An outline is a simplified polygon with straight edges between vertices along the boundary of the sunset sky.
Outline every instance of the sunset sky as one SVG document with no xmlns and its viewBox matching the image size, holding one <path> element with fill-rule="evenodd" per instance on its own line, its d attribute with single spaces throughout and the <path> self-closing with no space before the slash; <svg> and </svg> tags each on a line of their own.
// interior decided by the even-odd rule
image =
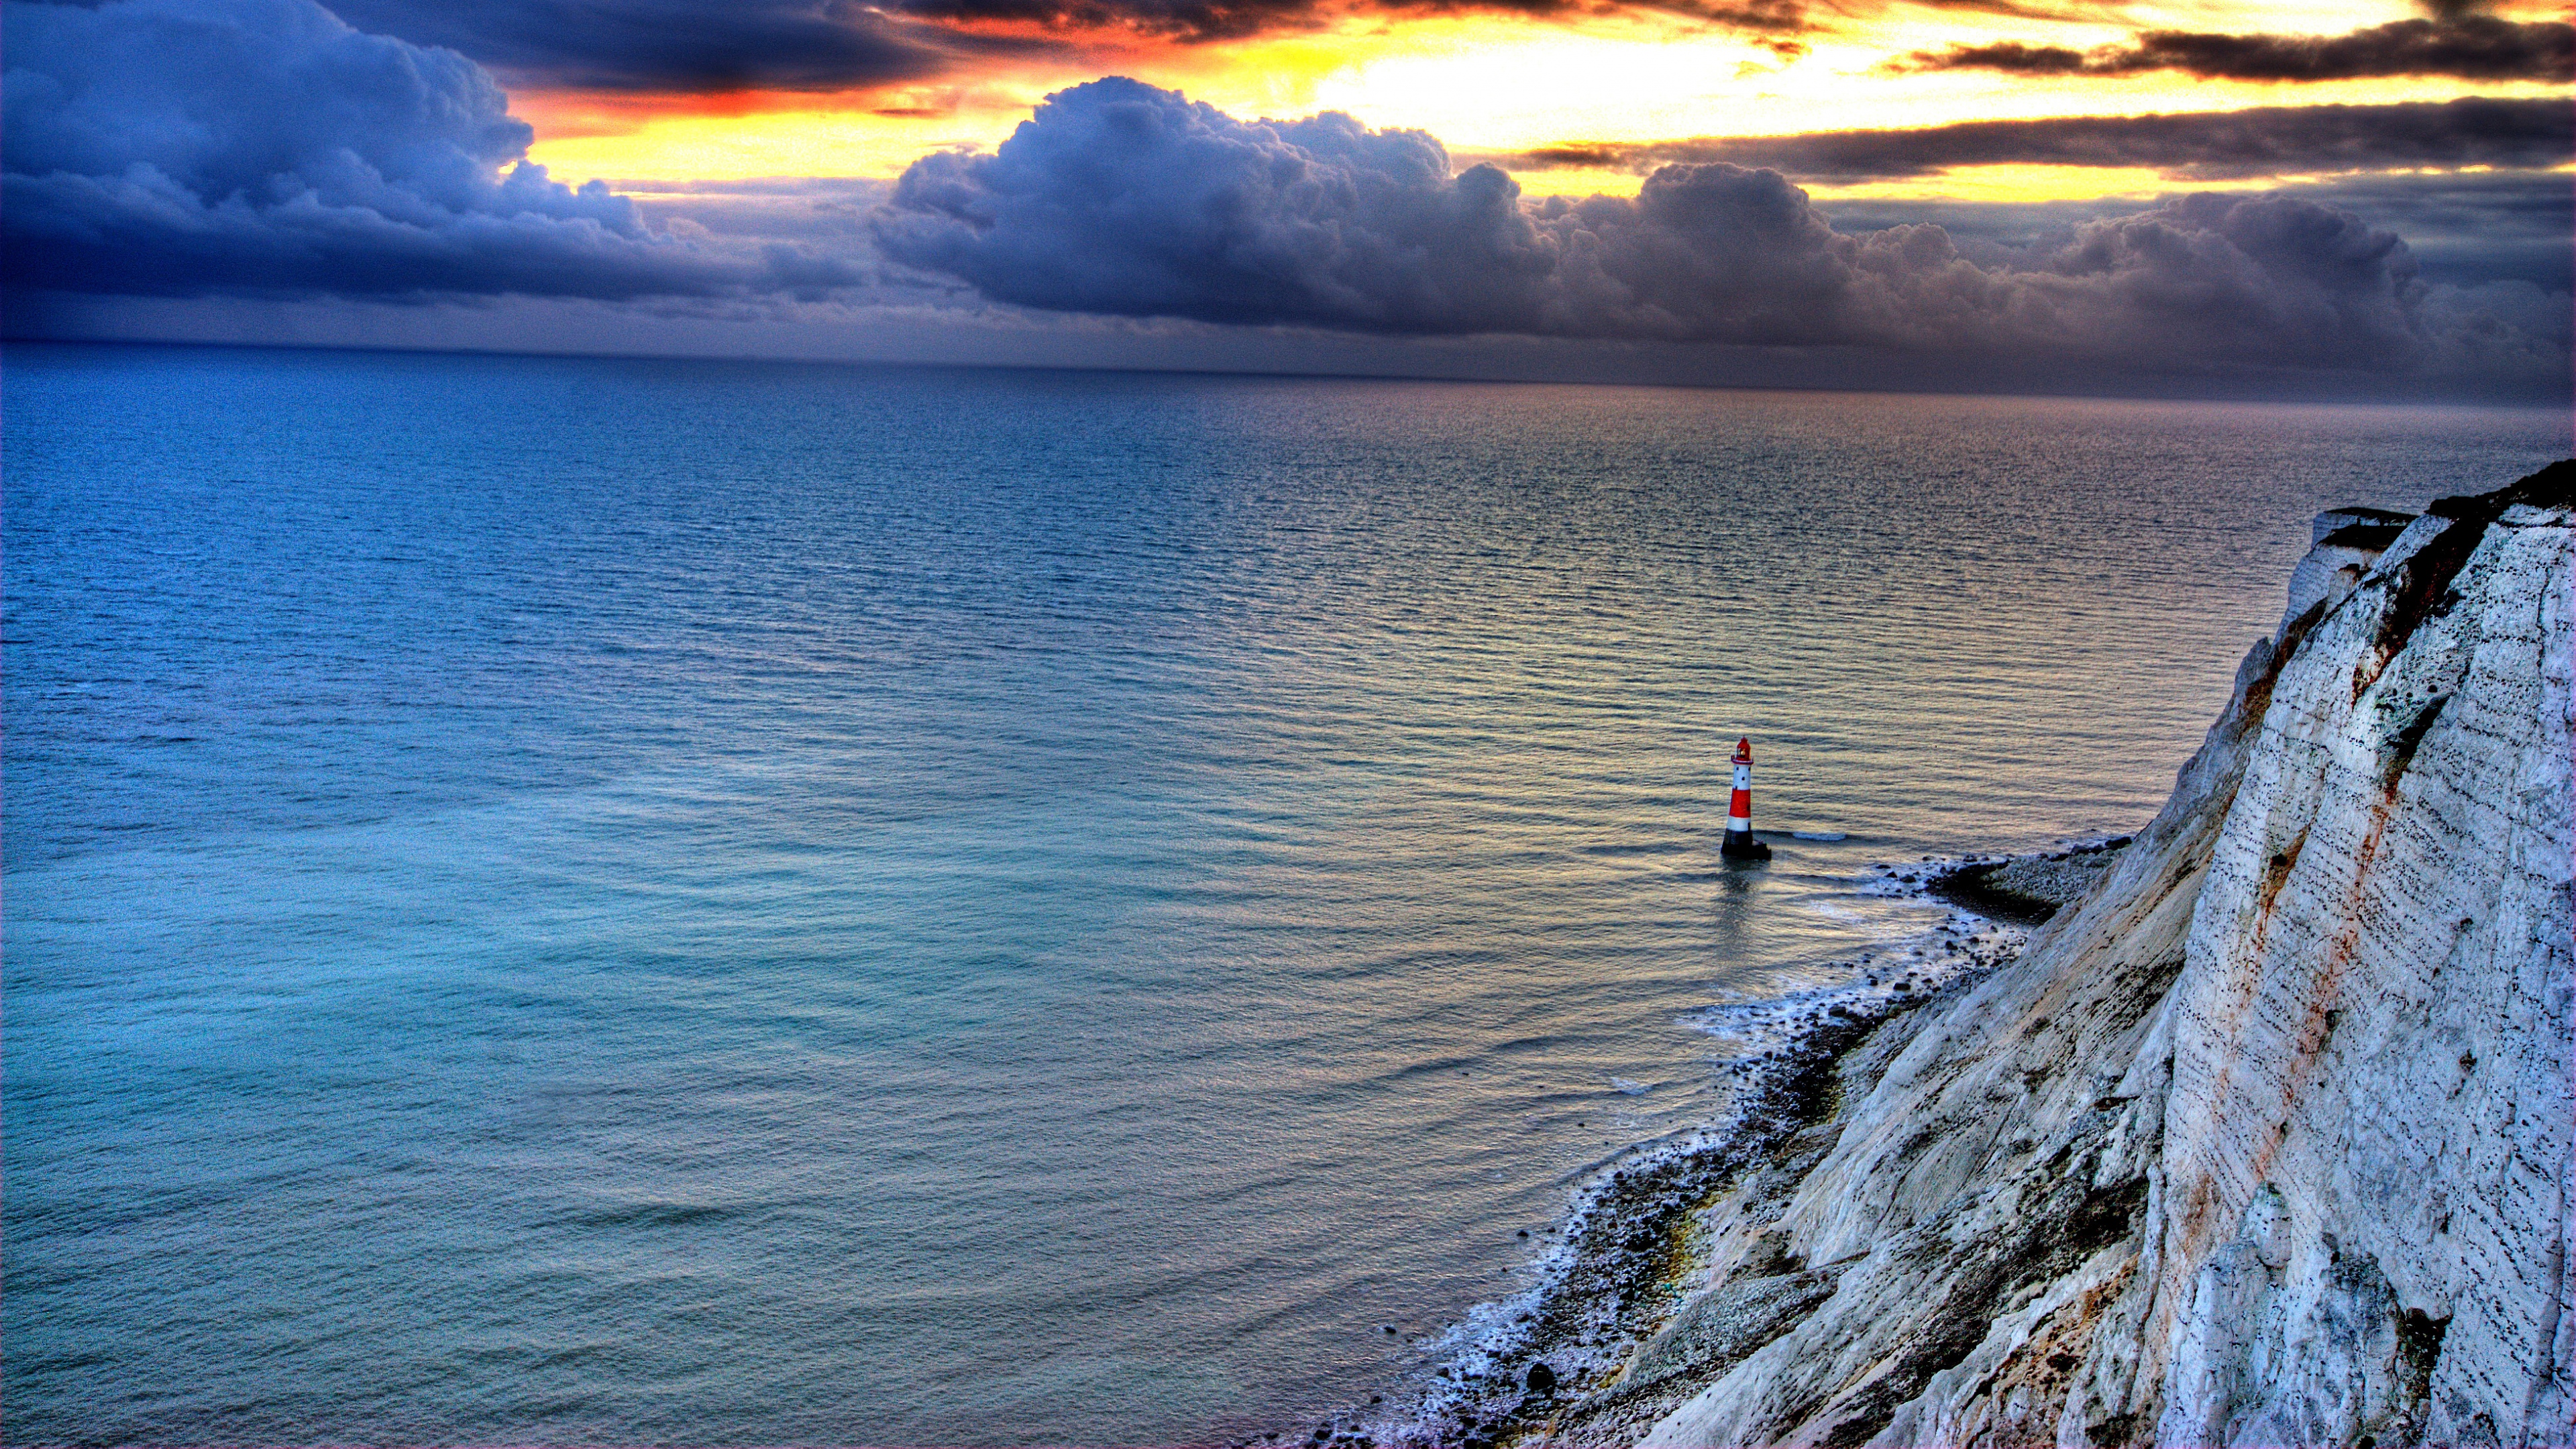
<svg viewBox="0 0 2576 1449">
<path fill-rule="evenodd" d="M 794 54 L 731 66 L 721 79 L 639 61 L 623 75 L 579 59 L 509 65 L 505 44 L 488 43 L 518 111 L 538 129 L 532 156 L 565 176 L 705 180 L 791 175 L 893 175 L 928 150 L 997 145 L 1044 95 L 1101 75 L 1129 75 L 1247 118 L 1345 111 L 1371 127 L 1428 129 L 1461 158 L 1509 158 L 1544 148 L 1867 129 L 1923 129 L 1976 121 L 2440 101 L 2472 96 L 2566 97 L 2567 81 L 2533 66 L 2453 65 L 2450 73 L 2368 73 L 2392 66 L 2349 65 L 2312 79 L 2260 65 L 2090 73 L 1935 67 L 1942 56 L 2004 45 L 2116 54 L 2154 32 L 2253 37 L 2346 37 L 2391 26 L 2430 30 L 2435 22 L 2410 6 L 2290 4 L 1913 4 L 1630 7 L 1540 3 L 1491 7 L 1257 5 L 1200 12 L 1182 5 L 1048 15 L 1046 6 L 993 5 L 1001 15 L 901 27 L 923 51 L 918 71 L 843 89 L 826 75 L 797 76 Z M 2009 162 L 1924 177 L 1809 188 L 1819 194 L 1918 195 L 2030 200 L 2154 194 L 2163 176 L 2153 163 L 2084 168 Z M 362 0 L 342 8 L 351 18 L 477 50 L 475 33 L 419 24 L 425 4 Z M 1627 170 L 1594 166 L 1525 174 L 1525 191 L 1577 194 L 1636 187 Z M 2293 175 L 2332 174 L 2344 166 L 2305 157 Z M 2526 13 L 2499 7 L 2479 19 L 2512 22 Z M 2556 12 L 2534 5 L 2527 18 L 2547 24 Z M 2545 37 L 2523 48 L 2549 59 Z"/>
<path fill-rule="evenodd" d="M 2564 395 L 2569 306 L 2571 28 L 2553 5 L 1892 0 L 1432 0 L 341 0 L 117 0 L 87 8 L 11 2 L 8 8 L 6 240 L 12 333 L 942 359 L 1742 380 L 1750 348 L 1804 381 L 1896 382 L 1946 353 L 2009 376 L 2083 367 L 2194 376 L 2378 378 L 2392 387 Z"/>
</svg>

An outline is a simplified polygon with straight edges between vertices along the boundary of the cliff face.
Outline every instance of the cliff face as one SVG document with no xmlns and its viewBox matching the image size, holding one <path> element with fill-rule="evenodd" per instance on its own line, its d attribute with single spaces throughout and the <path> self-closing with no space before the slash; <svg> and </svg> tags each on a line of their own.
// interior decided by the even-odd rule
<svg viewBox="0 0 2576 1449">
<path fill-rule="evenodd" d="M 1699 1269 L 1670 1327 L 1640 1349 L 1621 1378 L 1556 1414 L 1551 1431 L 1571 1439 L 1631 1439 L 1651 1404 L 1648 1445 L 2576 1444 L 2576 1287 L 2571 1287 L 2571 919 L 2570 555 L 2576 462 L 2494 495 L 2444 501 L 2419 520 L 2329 516 L 2280 634 L 2247 657 L 2230 704 L 2161 813 L 2091 894 L 2038 930 L 2021 956 L 1961 995 L 1891 1021 L 1841 1063 L 1839 1107 L 1772 1169 L 1740 1180 L 1702 1213 Z"/>
</svg>

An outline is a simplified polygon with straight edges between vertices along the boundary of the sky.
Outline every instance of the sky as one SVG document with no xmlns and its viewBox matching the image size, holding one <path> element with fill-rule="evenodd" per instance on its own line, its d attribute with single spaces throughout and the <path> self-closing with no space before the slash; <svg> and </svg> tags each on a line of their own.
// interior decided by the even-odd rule
<svg viewBox="0 0 2576 1449">
<path fill-rule="evenodd" d="M 7 0 L 0 100 L 0 321 L 7 335 L 1841 387 L 2567 401 L 2576 213 L 2576 48 L 2562 7 L 2505 0 L 2325 5 L 2308 0 L 347 0 Z"/>
</svg>

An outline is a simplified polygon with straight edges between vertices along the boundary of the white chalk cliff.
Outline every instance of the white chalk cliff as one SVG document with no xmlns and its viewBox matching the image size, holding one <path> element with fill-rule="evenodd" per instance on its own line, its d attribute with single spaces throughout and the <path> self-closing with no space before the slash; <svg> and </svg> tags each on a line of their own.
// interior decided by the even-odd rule
<svg viewBox="0 0 2576 1449">
<path fill-rule="evenodd" d="M 2021 956 L 1964 992 L 1890 1021 L 1841 1062 L 1838 1101 L 1768 1172 L 1748 1174 L 1702 1209 L 1695 1271 L 1671 1322 L 1615 1380 L 1558 1409 L 1540 1433 L 1665 1445 L 2570 1445 L 2576 1438 L 2576 1288 L 2571 1288 L 2571 784 L 2570 569 L 2576 462 L 2491 495 L 2442 501 L 2423 517 L 2328 516 L 2280 634 L 2247 657 L 2231 702 L 2160 815 L 2089 895 L 2039 929 Z"/>
</svg>

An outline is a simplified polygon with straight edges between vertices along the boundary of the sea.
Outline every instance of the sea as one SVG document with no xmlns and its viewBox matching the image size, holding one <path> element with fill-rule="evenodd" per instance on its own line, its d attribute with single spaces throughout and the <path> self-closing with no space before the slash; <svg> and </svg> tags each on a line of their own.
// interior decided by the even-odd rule
<svg viewBox="0 0 2576 1449">
<path fill-rule="evenodd" d="M 201 348 L 12 345 L 1 362 L 6 688 L 0 688 L 0 1151 L 0 1435 L 12 1443 L 1177 1445 L 1272 1431 L 1412 1386 L 1478 1308 L 1528 1288 L 1546 1231 L 1601 1165 L 1723 1115 L 1743 1011 L 1825 989 L 1939 922 L 1938 907 L 1872 886 L 1895 864 L 2118 834 L 2150 817 L 2280 606 L 2316 511 L 2492 489 L 2571 449 L 2565 410 L 2288 406 Z M 1750 738 L 1767 865 L 1732 869 L 1717 856 L 1736 740 Z"/>
</svg>

